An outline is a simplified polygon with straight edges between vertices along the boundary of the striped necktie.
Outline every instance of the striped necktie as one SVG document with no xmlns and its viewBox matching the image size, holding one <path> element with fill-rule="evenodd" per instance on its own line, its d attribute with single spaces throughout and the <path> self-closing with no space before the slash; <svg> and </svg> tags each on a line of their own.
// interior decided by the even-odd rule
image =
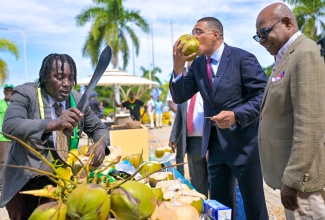
<svg viewBox="0 0 325 220">
<path fill-rule="evenodd" d="M 210 86 L 211 90 L 212 88 L 212 68 L 211 66 L 212 58 L 208 58 L 207 61 L 207 68 L 208 78 Z"/>
<path fill-rule="evenodd" d="M 68 157 L 68 143 L 67 136 L 61 131 L 56 131 L 56 149 L 58 154 L 63 161 L 66 161 Z M 55 102 L 53 105 L 53 106 L 55 110 L 55 114 L 59 117 L 62 113 L 62 104 L 60 103 Z"/>
</svg>

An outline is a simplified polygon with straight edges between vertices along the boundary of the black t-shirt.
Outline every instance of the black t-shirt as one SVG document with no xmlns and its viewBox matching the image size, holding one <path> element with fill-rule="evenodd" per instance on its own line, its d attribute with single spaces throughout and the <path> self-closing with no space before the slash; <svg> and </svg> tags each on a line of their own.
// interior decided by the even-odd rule
<svg viewBox="0 0 325 220">
<path fill-rule="evenodd" d="M 131 102 L 130 101 L 130 100 L 123 102 L 121 105 L 129 110 L 130 110 L 131 117 L 135 119 L 136 120 L 140 121 L 140 108 L 145 104 L 140 100 L 136 99 L 135 101 Z"/>
</svg>

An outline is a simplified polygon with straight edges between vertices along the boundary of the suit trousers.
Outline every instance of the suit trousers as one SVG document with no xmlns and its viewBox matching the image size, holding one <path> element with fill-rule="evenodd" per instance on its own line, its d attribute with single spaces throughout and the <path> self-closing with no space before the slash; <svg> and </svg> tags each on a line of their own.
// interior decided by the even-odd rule
<svg viewBox="0 0 325 220">
<path fill-rule="evenodd" d="M 194 188 L 199 192 L 203 194 L 208 198 L 208 193 L 209 185 L 208 176 L 207 163 L 206 158 L 202 158 L 201 156 L 202 148 L 202 137 L 189 137 L 188 135 L 186 143 L 186 149 L 188 164 L 190 177 L 190 181 Z"/>
<path fill-rule="evenodd" d="M 7 203 L 6 208 L 8 213 L 11 220 L 28 220 L 28 219 L 32 213 L 39 205 L 52 201 L 51 199 L 44 197 L 39 197 L 31 195 L 27 195 L 21 194 L 19 192 Z M 33 190 L 42 189 L 44 186 L 49 185 L 54 185 L 54 184 L 48 177 L 44 176 L 37 176 L 31 179 L 30 179 L 28 183 L 23 187 L 21 191 Z"/>
<path fill-rule="evenodd" d="M 299 209 L 293 211 L 285 209 L 286 219 L 289 220 L 324 220 L 325 218 L 325 189 L 323 189 L 318 191 L 312 192 L 298 192 L 298 196 L 297 201 L 298 201 Z"/>
<path fill-rule="evenodd" d="M 238 182 L 239 188 L 243 198 L 245 213 L 248 220 L 269 220 L 266 206 L 263 185 L 263 181 L 261 169 L 259 162 L 241 165 L 235 165 L 227 163 L 227 155 L 219 156 L 224 153 L 219 140 L 216 128 L 213 126 L 211 129 L 209 144 L 208 169 L 210 180 L 210 199 L 216 200 L 232 209 L 232 220 L 236 220 L 236 192 L 237 180 Z M 217 161 L 215 158 L 225 158 Z"/>
<path fill-rule="evenodd" d="M 183 143 L 182 136 L 180 136 L 176 142 L 175 145 L 176 143 L 176 164 L 184 163 L 184 157 L 185 153 L 183 151 L 183 146 L 182 141 Z M 181 166 L 177 166 L 177 170 L 184 176 L 184 165 L 179 165 Z"/>
<path fill-rule="evenodd" d="M 4 163 L 8 149 L 9 145 L 10 142 L 8 141 L 0 141 L 0 165 L 2 166 Z M 2 167 L 0 167 L 0 192 L 2 189 Z"/>
</svg>

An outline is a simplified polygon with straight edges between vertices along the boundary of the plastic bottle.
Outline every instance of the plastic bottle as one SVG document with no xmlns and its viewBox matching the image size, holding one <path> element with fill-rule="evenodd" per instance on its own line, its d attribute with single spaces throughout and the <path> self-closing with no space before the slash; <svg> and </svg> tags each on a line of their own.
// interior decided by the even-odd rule
<svg viewBox="0 0 325 220">
<path fill-rule="evenodd" d="M 149 161 L 154 161 L 155 160 L 155 156 L 154 147 L 151 145 L 149 145 Z"/>
</svg>

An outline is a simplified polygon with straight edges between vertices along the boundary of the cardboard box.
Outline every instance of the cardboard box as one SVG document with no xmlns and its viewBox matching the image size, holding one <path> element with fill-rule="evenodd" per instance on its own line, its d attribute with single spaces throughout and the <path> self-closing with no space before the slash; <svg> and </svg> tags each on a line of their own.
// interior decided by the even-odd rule
<svg viewBox="0 0 325 220">
<path fill-rule="evenodd" d="M 109 130 L 110 138 L 110 145 L 115 146 L 120 146 L 122 149 L 122 157 L 134 153 L 141 153 L 143 150 L 143 157 L 144 161 L 148 161 L 149 159 L 149 149 L 148 130 L 146 127 L 141 124 L 141 128 L 137 129 L 126 129 L 125 125 L 119 126 L 112 126 L 112 129 Z M 118 128 L 116 129 L 113 128 Z"/>
<path fill-rule="evenodd" d="M 215 200 L 205 200 L 204 203 L 204 214 L 210 218 L 214 220 L 231 220 L 231 209 Z"/>
</svg>

